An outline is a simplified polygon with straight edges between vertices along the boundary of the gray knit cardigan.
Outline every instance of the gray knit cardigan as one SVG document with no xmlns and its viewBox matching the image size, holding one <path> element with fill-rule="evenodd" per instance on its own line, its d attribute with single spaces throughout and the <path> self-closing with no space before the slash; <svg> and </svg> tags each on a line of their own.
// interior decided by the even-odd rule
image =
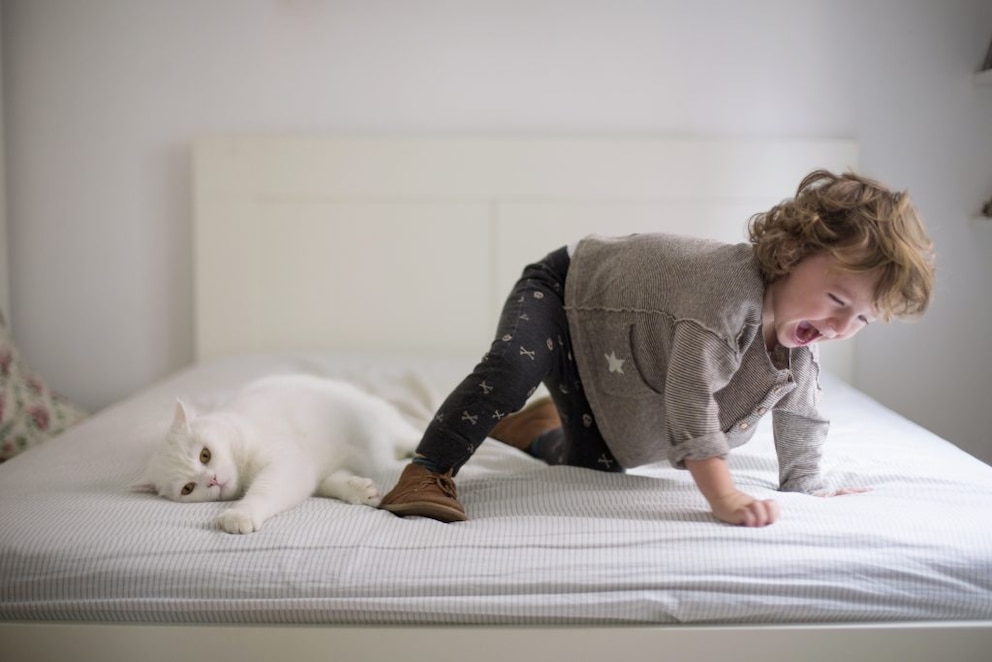
<svg viewBox="0 0 992 662">
<path fill-rule="evenodd" d="M 819 470 L 820 450 L 830 423 L 819 413 L 819 369 L 815 347 L 766 351 L 762 331 L 764 284 L 749 243 L 732 245 L 671 235 L 647 234 L 618 238 L 586 237 L 574 248 L 566 282 L 565 302 L 575 358 L 597 425 L 620 465 L 630 468 L 667 458 L 675 467 L 684 468 L 684 460 L 723 456 L 752 437 L 759 418 L 771 411 L 781 490 L 809 492 L 823 488 Z"/>
</svg>

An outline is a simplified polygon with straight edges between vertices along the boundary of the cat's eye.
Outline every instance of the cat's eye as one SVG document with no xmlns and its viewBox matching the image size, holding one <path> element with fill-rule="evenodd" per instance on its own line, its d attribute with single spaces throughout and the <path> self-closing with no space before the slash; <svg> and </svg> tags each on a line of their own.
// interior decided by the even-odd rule
<svg viewBox="0 0 992 662">
<path fill-rule="evenodd" d="M 181 491 L 181 495 L 185 496 L 192 493 L 196 486 L 196 482 L 189 482 L 183 486 Z"/>
<path fill-rule="evenodd" d="M 203 448 L 200 454 L 199 458 L 202 464 L 206 464 L 210 461 L 211 457 L 211 451 L 207 448 Z"/>
</svg>

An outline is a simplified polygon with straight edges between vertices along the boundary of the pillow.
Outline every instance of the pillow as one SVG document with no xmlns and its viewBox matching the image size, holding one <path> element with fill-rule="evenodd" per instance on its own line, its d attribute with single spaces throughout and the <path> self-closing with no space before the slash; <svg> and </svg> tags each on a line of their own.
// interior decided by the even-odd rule
<svg viewBox="0 0 992 662">
<path fill-rule="evenodd" d="M 2 313 L 0 313 L 0 463 L 30 447 L 56 435 L 87 416 L 85 411 L 61 396 L 52 392 L 40 378 L 28 372 L 23 364 L 8 332 Z"/>
</svg>

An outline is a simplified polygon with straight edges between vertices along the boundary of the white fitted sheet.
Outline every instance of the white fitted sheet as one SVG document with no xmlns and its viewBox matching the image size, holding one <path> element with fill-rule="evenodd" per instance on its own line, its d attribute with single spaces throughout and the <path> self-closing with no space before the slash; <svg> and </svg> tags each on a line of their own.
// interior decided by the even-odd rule
<svg viewBox="0 0 992 662">
<path fill-rule="evenodd" d="M 823 465 L 832 485 L 872 487 L 868 494 L 828 499 L 775 492 L 777 469 L 768 425 L 764 423 L 753 441 L 730 454 L 737 485 L 761 498 L 777 497 L 784 513 L 778 524 L 760 530 L 717 524 L 687 474 L 660 463 L 621 475 L 567 467 L 550 467 L 496 441 L 486 442 L 456 478 L 470 521 L 448 525 L 318 498 L 267 522 L 260 533 L 230 536 L 212 526 L 224 504 L 180 504 L 128 490 L 170 419 L 174 397 L 183 396 L 200 406 L 256 376 L 296 370 L 347 378 L 404 406 L 411 416 L 421 421 L 471 366 L 471 361 L 297 354 L 229 358 L 192 367 L 100 413 L 65 434 L 0 465 L 0 620 L 64 621 L 373 624 L 455 623 L 490 624 L 788 623 L 992 619 L 992 469 L 839 381 L 826 378 L 827 405 L 834 421 Z M 397 479 L 400 467 L 376 477 L 387 490 Z"/>
</svg>

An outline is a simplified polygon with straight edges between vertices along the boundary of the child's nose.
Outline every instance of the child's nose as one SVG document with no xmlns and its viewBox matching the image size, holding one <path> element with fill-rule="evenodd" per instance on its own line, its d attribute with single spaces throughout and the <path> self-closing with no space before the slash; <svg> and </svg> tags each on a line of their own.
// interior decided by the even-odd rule
<svg viewBox="0 0 992 662">
<path fill-rule="evenodd" d="M 840 316 L 834 318 L 829 325 L 833 335 L 832 337 L 841 339 L 849 336 L 856 332 L 855 317 L 852 313 L 848 315 Z"/>
</svg>

